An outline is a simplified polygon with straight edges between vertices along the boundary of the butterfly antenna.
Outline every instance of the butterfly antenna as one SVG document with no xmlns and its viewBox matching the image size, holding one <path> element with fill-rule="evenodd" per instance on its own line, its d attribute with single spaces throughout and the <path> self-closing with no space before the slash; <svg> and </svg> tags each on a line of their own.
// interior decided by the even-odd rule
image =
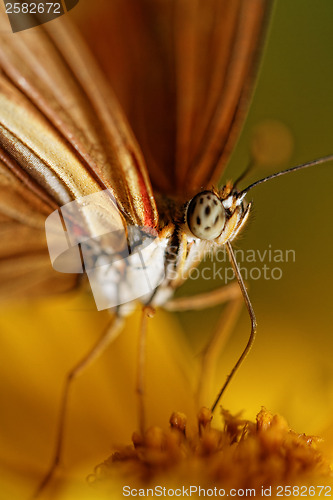
<svg viewBox="0 0 333 500">
<path fill-rule="evenodd" d="M 310 167 L 328 162 L 333 160 L 333 154 L 302 164 L 282 171 L 281 171 L 266 177 L 255 182 L 251 184 L 246 188 L 239 193 L 240 197 L 245 196 L 248 192 L 250 190 L 258 185 L 280 176 L 299 170 Z"/>
<path fill-rule="evenodd" d="M 239 183 L 245 178 L 255 165 L 254 160 L 255 159 L 251 158 L 247 166 L 240 176 L 237 178 L 233 185 L 234 188 L 236 188 Z"/>
</svg>

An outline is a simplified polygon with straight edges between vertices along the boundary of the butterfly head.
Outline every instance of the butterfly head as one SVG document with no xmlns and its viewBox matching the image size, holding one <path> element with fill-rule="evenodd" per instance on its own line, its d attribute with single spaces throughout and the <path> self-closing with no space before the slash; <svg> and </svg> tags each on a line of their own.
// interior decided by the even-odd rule
<svg viewBox="0 0 333 500">
<path fill-rule="evenodd" d="M 232 240 L 238 233 L 248 217 L 251 205 L 244 202 L 244 195 L 236 191 L 230 185 L 226 185 L 219 191 L 214 189 L 202 191 L 192 198 L 187 205 L 185 215 L 185 223 L 191 235 L 202 240 L 213 241 L 220 245 Z"/>
</svg>

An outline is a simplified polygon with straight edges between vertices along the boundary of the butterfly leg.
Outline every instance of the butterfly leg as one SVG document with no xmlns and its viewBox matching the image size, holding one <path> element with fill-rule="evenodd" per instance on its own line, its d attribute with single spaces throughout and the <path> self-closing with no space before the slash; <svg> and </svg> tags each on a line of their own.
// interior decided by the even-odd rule
<svg viewBox="0 0 333 500">
<path fill-rule="evenodd" d="M 241 291 L 238 284 L 233 282 L 217 289 L 190 297 L 183 297 L 171 300 L 165 305 L 165 309 L 174 311 L 195 310 L 204 309 L 225 303 L 227 303 L 227 307 L 223 311 L 215 328 L 212 336 L 203 350 L 200 368 L 196 397 L 198 404 L 201 407 L 210 392 L 209 388 L 214 377 L 214 373 L 217 363 L 218 357 L 233 330 L 240 313 L 243 302 Z"/>
<path fill-rule="evenodd" d="M 143 437 L 146 425 L 145 412 L 145 402 L 144 400 L 145 392 L 144 388 L 145 382 L 146 349 L 147 323 L 148 318 L 153 316 L 155 312 L 153 308 L 149 306 L 145 306 L 142 311 L 139 335 L 138 351 L 137 360 L 137 378 L 136 389 L 138 397 L 138 414 L 139 428 Z"/>
<path fill-rule="evenodd" d="M 232 266 L 241 292 L 248 312 L 251 325 L 251 329 L 249 337 L 246 345 L 238 359 L 232 369 L 225 382 L 221 388 L 211 408 L 211 412 L 214 412 L 221 398 L 229 384 L 231 380 L 246 357 L 250 351 L 254 343 L 256 335 L 257 323 L 255 313 L 251 302 L 244 282 L 230 242 L 226 242 L 226 246 L 229 257 L 230 262 Z"/>
<path fill-rule="evenodd" d="M 165 310 L 179 312 L 189 310 L 201 310 L 228 302 L 231 300 L 239 298 L 241 294 L 238 284 L 234 282 L 227 285 L 225 285 L 214 290 L 188 297 L 182 297 L 169 300 L 163 307 Z"/>
<path fill-rule="evenodd" d="M 207 406 L 207 396 L 211 394 L 211 386 L 212 382 L 215 378 L 215 373 L 218 362 L 219 355 L 223 350 L 230 335 L 234 330 L 237 321 L 240 315 L 241 309 L 243 305 L 243 301 L 240 294 L 239 297 L 230 301 L 220 316 L 212 337 L 208 342 L 203 351 L 196 397 L 199 405 L 198 407 Z"/>
<path fill-rule="evenodd" d="M 212 412 L 215 410 L 221 398 L 233 377 L 249 352 L 254 342 L 256 333 L 257 324 L 255 314 L 245 285 L 230 242 L 226 242 L 226 247 L 232 267 L 236 276 L 237 282 L 216 290 L 207 294 L 202 294 L 192 297 L 177 299 L 168 302 L 164 307 L 168 310 L 174 310 L 202 309 L 225 302 L 231 299 L 242 297 L 247 308 L 251 324 L 251 329 L 247 344 L 233 367 L 225 382 L 221 388 L 211 407 Z M 215 349 L 214 344 L 220 346 L 224 344 L 228 335 L 231 330 L 226 322 L 227 327 L 225 331 L 223 327 L 220 333 L 213 337 L 213 342 L 212 346 L 208 345 L 205 351 L 204 356 L 203 364 L 207 364 L 206 358 L 210 358 L 213 354 Z M 231 318 L 237 317 L 237 307 L 236 304 L 232 310 Z M 215 359 L 217 354 L 214 355 Z"/>
<path fill-rule="evenodd" d="M 69 395 L 72 384 L 76 378 L 80 376 L 86 369 L 90 365 L 101 355 L 109 344 L 117 337 L 121 330 L 123 323 L 122 318 L 118 317 L 111 321 L 100 337 L 91 349 L 70 371 L 67 375 L 64 385 L 62 395 L 59 413 L 54 454 L 50 467 L 33 495 L 32 499 L 38 498 L 38 497 L 49 483 L 53 476 L 60 462 L 63 447 L 65 427 L 68 407 Z"/>
</svg>

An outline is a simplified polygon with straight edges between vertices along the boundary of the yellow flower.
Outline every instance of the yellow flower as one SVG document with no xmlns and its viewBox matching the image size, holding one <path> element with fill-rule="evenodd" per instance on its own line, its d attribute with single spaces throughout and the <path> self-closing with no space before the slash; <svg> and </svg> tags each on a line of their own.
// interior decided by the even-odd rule
<svg viewBox="0 0 333 500">
<path fill-rule="evenodd" d="M 175 413 L 170 417 L 170 429 L 163 432 L 159 427 L 153 427 L 147 430 L 144 436 L 133 434 L 133 446 L 124 447 L 112 454 L 109 459 L 95 469 L 95 473 L 89 478 L 95 489 L 110 494 L 119 492 L 119 480 L 123 480 L 123 486 L 120 490 L 137 492 L 160 491 L 162 484 L 171 496 L 185 490 L 200 496 L 199 488 L 209 496 L 213 493 L 217 496 L 263 496 L 263 491 L 274 496 L 284 489 L 291 488 L 296 496 L 300 489 L 311 494 L 321 491 L 319 485 L 325 484 L 327 493 L 333 480 L 328 461 L 324 459 L 317 447 L 318 438 L 298 434 L 290 430 L 285 420 L 280 415 L 273 416 L 263 408 L 258 414 L 255 423 L 234 416 L 222 409 L 224 428 L 219 430 L 211 426 L 212 413 L 203 407 L 198 415 L 198 429 L 193 433 L 187 429 L 185 414 Z"/>
</svg>

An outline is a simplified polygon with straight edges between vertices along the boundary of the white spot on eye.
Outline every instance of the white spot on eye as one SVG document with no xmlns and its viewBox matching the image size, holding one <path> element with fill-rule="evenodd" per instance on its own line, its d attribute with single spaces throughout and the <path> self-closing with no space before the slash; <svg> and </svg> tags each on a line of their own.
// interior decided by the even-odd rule
<svg viewBox="0 0 333 500">
<path fill-rule="evenodd" d="M 225 211 L 221 201 L 212 191 L 205 191 L 195 196 L 190 202 L 187 211 L 187 223 L 190 230 L 197 238 L 208 240 L 212 240 L 218 237 L 222 233 L 225 223 Z"/>
</svg>

